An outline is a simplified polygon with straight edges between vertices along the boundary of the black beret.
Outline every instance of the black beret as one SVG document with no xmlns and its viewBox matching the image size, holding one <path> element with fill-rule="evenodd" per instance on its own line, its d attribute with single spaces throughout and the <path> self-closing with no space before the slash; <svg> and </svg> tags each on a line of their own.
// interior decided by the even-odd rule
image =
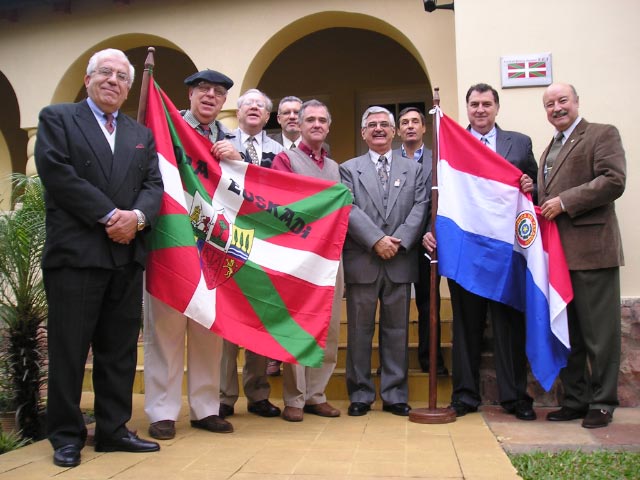
<svg viewBox="0 0 640 480">
<path fill-rule="evenodd" d="M 219 72 L 212 70 L 208 69 L 196 73 L 186 78 L 183 82 L 187 85 L 192 86 L 196 85 L 199 81 L 205 81 L 214 84 L 218 84 L 223 86 L 227 89 L 229 89 L 235 84 L 230 78 L 223 74 Z"/>
</svg>

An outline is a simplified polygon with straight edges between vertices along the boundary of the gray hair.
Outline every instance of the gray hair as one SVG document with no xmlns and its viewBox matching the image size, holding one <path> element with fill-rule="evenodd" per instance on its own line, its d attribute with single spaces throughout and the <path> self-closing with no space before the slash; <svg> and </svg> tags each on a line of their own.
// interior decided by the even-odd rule
<svg viewBox="0 0 640 480">
<path fill-rule="evenodd" d="M 390 111 L 383 107 L 377 106 L 372 106 L 367 108 L 364 113 L 362 117 L 361 124 L 361 128 L 366 128 L 367 124 L 367 119 L 370 115 L 380 113 L 385 113 L 388 115 L 391 126 L 395 128 L 395 122 L 394 115 Z"/>
<path fill-rule="evenodd" d="M 278 107 L 278 113 L 280 113 L 281 108 L 284 103 L 289 102 L 296 102 L 302 104 L 303 102 L 299 97 L 293 96 L 286 96 L 280 100 Z"/>
<path fill-rule="evenodd" d="M 246 91 L 238 98 L 237 105 L 238 109 L 240 108 L 249 94 L 259 94 L 264 98 L 266 111 L 270 113 L 273 107 L 273 104 L 270 98 L 264 93 L 257 89 L 253 88 Z"/>
<path fill-rule="evenodd" d="M 305 112 L 308 107 L 322 107 L 326 109 L 327 115 L 328 125 L 332 123 L 331 115 L 327 106 L 323 103 L 315 99 L 311 99 L 311 100 L 304 102 L 301 107 L 298 116 L 298 124 L 302 126 L 305 116 Z"/>
<path fill-rule="evenodd" d="M 108 48 L 94 53 L 89 60 L 86 72 L 87 76 L 95 72 L 100 61 L 108 57 L 116 57 L 127 63 L 129 71 L 128 77 L 129 77 L 128 85 L 130 88 L 133 83 L 135 75 L 135 69 L 124 52 L 118 49 Z"/>
</svg>

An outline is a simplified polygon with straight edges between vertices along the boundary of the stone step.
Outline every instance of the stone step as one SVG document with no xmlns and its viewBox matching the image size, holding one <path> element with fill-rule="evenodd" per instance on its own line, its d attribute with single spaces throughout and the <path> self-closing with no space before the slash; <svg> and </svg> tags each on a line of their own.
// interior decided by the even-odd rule
<svg viewBox="0 0 640 480">
<path fill-rule="evenodd" d="M 417 369 L 409 369 L 409 402 L 429 401 L 429 375 Z M 326 395 L 329 400 L 341 400 L 348 401 L 344 368 L 336 368 L 326 389 Z M 451 392 L 451 384 L 450 377 L 438 377 L 437 388 L 437 405 L 445 405 L 450 402 Z M 270 399 L 275 403 L 281 405 L 282 393 L 282 376 L 269 377 L 269 382 L 271 386 L 271 392 Z M 138 366 L 134 381 L 133 393 L 144 394 L 144 370 L 143 366 Z M 93 392 L 93 388 L 91 376 L 92 372 L 92 364 L 87 364 L 83 385 L 83 391 Z M 379 378 L 376 374 L 375 369 L 371 369 L 378 392 L 380 387 Z M 183 394 L 186 394 L 186 374 L 183 378 Z M 242 374 L 239 370 L 239 381 L 242 385 Z M 239 394 L 243 396 L 242 387 Z"/>
</svg>

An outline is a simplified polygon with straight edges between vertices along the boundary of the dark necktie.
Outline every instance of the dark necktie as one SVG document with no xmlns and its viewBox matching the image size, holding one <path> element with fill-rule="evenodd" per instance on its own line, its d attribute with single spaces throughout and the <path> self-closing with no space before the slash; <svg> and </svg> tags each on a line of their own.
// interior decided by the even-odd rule
<svg viewBox="0 0 640 480">
<path fill-rule="evenodd" d="M 296 144 L 292 142 L 290 148 L 289 146 L 290 150 L 292 150 L 296 148 Z"/>
<path fill-rule="evenodd" d="M 563 140 L 563 136 L 562 132 L 558 132 L 554 138 L 554 140 L 547 154 L 545 161 L 544 174 L 545 180 L 546 180 L 552 169 L 557 156 L 563 145 L 562 140 Z"/>
<path fill-rule="evenodd" d="M 247 141 L 247 146 L 246 150 L 251 160 L 251 163 L 255 165 L 259 165 L 260 163 L 258 157 L 258 155 L 253 143 L 256 137 L 250 136 Z"/>
<path fill-rule="evenodd" d="M 197 128 L 198 132 L 202 135 L 208 138 L 211 132 L 211 129 L 209 125 L 207 124 L 199 124 Z"/>
<path fill-rule="evenodd" d="M 489 146 L 489 141 L 487 137 L 483 136 L 482 136 L 480 140 L 481 140 L 481 141 L 484 145 Z"/>
<path fill-rule="evenodd" d="M 377 163 L 377 168 L 378 174 L 383 190 L 387 190 L 386 189 L 388 182 L 388 174 L 387 170 L 388 162 L 387 158 L 384 156 L 380 156 Z"/>
<path fill-rule="evenodd" d="M 114 118 L 112 113 L 106 113 L 105 112 L 104 117 L 106 121 L 105 126 L 106 129 L 109 134 L 113 134 L 115 129 L 113 122 Z"/>
</svg>

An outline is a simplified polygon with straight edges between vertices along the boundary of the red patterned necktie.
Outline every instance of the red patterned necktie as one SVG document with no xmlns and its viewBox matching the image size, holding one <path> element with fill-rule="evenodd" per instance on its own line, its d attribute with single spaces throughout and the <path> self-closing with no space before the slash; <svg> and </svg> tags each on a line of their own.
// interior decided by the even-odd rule
<svg viewBox="0 0 640 480">
<path fill-rule="evenodd" d="M 109 134 L 113 134 L 115 129 L 113 122 L 114 118 L 112 114 L 110 113 L 105 113 L 104 116 L 106 120 L 105 127 Z"/>
</svg>

